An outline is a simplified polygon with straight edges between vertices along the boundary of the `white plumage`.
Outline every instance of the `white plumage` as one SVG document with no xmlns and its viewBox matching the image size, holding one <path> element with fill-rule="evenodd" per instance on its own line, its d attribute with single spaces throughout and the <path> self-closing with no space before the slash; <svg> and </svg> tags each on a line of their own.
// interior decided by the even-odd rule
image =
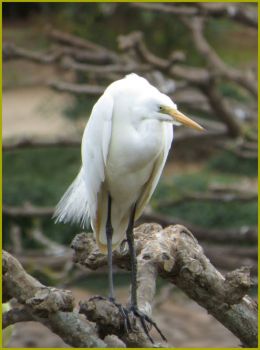
<svg viewBox="0 0 260 350">
<path fill-rule="evenodd" d="M 84 226 L 89 220 L 96 236 L 97 242 L 101 251 L 105 253 L 107 248 L 106 235 L 106 230 L 108 199 L 109 192 L 112 198 L 111 217 L 113 232 L 112 244 L 114 250 L 124 237 L 132 208 L 136 204 L 135 220 L 139 217 L 150 198 L 160 178 L 171 144 L 173 136 L 172 124 L 179 125 L 181 122 L 198 129 L 202 129 L 199 125 L 189 119 L 179 112 L 176 106 L 169 97 L 161 93 L 146 80 L 135 74 L 131 74 L 122 79 L 117 81 L 108 86 L 104 93 L 94 106 L 83 135 L 82 144 L 82 167 L 77 177 L 62 198 L 57 206 L 55 215 L 58 222 L 77 222 Z"/>
</svg>

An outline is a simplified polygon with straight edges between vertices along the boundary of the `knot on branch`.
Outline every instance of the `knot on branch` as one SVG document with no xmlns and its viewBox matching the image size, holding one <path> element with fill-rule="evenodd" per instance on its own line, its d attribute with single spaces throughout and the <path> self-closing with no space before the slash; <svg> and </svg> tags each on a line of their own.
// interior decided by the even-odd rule
<svg viewBox="0 0 260 350">
<path fill-rule="evenodd" d="M 106 263 L 106 259 L 99 251 L 94 237 L 92 233 L 86 233 L 82 232 L 84 233 L 77 234 L 73 240 L 71 244 L 71 248 L 74 250 L 73 261 L 73 262 L 78 263 L 86 267 L 90 267 L 94 270 L 102 265 L 101 262 L 103 256 L 103 265 L 107 264 Z M 99 259 L 97 261 L 97 257 L 98 255 Z"/>
<path fill-rule="evenodd" d="M 224 286 L 226 289 L 226 299 L 230 305 L 239 303 L 246 294 L 251 286 L 250 269 L 249 267 L 242 267 L 239 269 L 237 269 L 231 272 L 226 274 L 225 279 Z"/>
<path fill-rule="evenodd" d="M 143 332 L 142 327 L 132 313 L 128 314 L 129 319 L 134 332 L 126 332 L 125 327 L 124 320 L 117 306 L 108 300 L 104 298 L 97 297 L 93 297 L 87 301 L 80 302 L 80 308 L 79 312 L 85 315 L 88 320 L 96 323 L 98 331 L 99 336 L 103 339 L 109 335 L 113 334 L 117 336 L 129 347 L 151 347 L 152 344 L 149 341 L 147 337 Z M 157 347 L 157 345 L 153 345 Z"/>
<path fill-rule="evenodd" d="M 79 313 L 84 314 L 89 321 L 96 322 L 98 326 L 98 331 L 100 335 L 104 338 L 107 334 L 117 334 L 121 331 L 122 333 L 123 326 L 123 322 L 118 308 L 112 303 L 106 299 L 96 298 L 94 297 L 89 300 L 80 302 L 80 306 Z"/>
<path fill-rule="evenodd" d="M 43 287 L 38 290 L 34 296 L 26 301 L 26 304 L 30 306 L 35 312 L 43 317 L 47 317 L 49 313 L 60 311 L 72 311 L 74 307 L 74 298 L 71 291 L 67 290 L 63 290 L 50 287 Z"/>
</svg>

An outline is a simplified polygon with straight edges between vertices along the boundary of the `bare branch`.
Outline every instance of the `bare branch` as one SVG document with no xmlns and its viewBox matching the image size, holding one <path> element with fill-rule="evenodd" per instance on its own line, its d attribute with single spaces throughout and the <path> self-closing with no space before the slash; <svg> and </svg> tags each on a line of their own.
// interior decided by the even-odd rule
<svg viewBox="0 0 260 350">
<path fill-rule="evenodd" d="M 232 19 L 242 24 L 250 26 L 253 28 L 257 29 L 258 24 L 257 7 L 251 8 L 244 4 L 236 3 L 238 4 L 230 3 L 223 3 L 219 2 L 209 3 L 204 3 L 198 2 L 194 4 L 194 5 L 201 9 L 201 15 L 208 15 L 214 17 L 219 17 L 224 16 L 230 19 Z"/>
<path fill-rule="evenodd" d="M 32 217 L 45 217 L 52 216 L 54 212 L 54 207 L 37 207 L 30 205 L 23 206 L 19 207 L 15 207 L 3 205 L 3 214 L 13 218 Z"/>
<path fill-rule="evenodd" d="M 4 329 L 9 326 L 16 323 L 20 322 L 33 321 L 34 319 L 33 317 L 26 307 L 15 307 L 17 308 L 13 308 L 3 314 L 2 327 Z"/>
<path fill-rule="evenodd" d="M 194 17 L 192 21 L 188 20 L 189 19 L 183 17 L 182 20 L 185 24 L 190 30 L 196 47 L 198 51 L 206 60 L 209 66 L 209 69 L 215 72 L 216 76 L 230 80 L 235 82 L 242 86 L 246 89 L 256 97 L 257 97 L 258 93 L 257 81 L 252 72 L 248 71 L 244 72 L 229 66 L 225 64 L 212 47 L 207 41 L 204 35 L 203 36 L 204 19 L 200 17 Z"/>
<path fill-rule="evenodd" d="M 98 338 L 94 327 L 87 321 L 83 321 L 75 311 L 73 313 L 74 300 L 70 291 L 63 290 L 45 286 L 31 276 L 26 273 L 19 262 L 7 252 L 3 251 L 3 285 L 4 299 L 7 300 L 13 297 L 17 299 L 21 304 L 27 306 L 34 320 L 42 323 L 62 338 L 65 342 L 73 347 L 82 347 L 86 348 L 93 347 L 106 347 L 106 345 L 102 340 Z"/>
<path fill-rule="evenodd" d="M 46 64 L 50 64 L 56 62 L 62 57 L 63 53 L 61 50 L 57 50 L 53 52 L 46 53 L 42 53 L 36 52 L 22 48 L 16 46 L 16 45 L 8 43 L 3 43 L 3 60 L 5 61 L 13 59 L 23 59 L 31 61 L 37 63 Z"/>
<path fill-rule="evenodd" d="M 185 227 L 178 225 L 169 227 L 163 230 L 162 227 L 156 224 L 144 224 L 135 229 L 135 234 L 136 248 L 138 256 L 138 266 L 149 266 L 153 271 L 157 271 L 160 276 L 175 284 L 181 289 L 190 297 L 196 301 L 233 333 L 240 338 L 244 346 L 253 347 L 257 347 L 257 314 L 255 302 L 245 295 L 251 283 L 247 269 L 240 269 L 228 274 L 225 278 L 212 266 L 210 262 L 205 256 L 197 241 L 190 232 Z M 88 234 L 83 233 L 76 236 L 72 243 L 72 247 L 75 252 L 74 261 L 91 269 L 95 269 L 106 264 L 106 257 L 100 253 L 92 237 Z M 127 253 L 126 247 L 121 247 L 121 251 L 115 251 L 113 255 L 113 260 L 115 264 L 121 267 L 129 268 L 129 257 Z M 149 299 L 150 291 L 150 285 L 143 282 L 142 296 Z M 138 299 L 143 306 L 140 294 L 138 292 Z M 142 284 L 141 276 L 139 274 L 138 281 Z"/>
<path fill-rule="evenodd" d="M 207 86 L 202 86 L 201 84 L 200 88 L 208 98 L 208 100 L 214 112 L 214 114 L 226 124 L 229 132 L 229 135 L 233 137 L 237 137 L 243 135 L 243 132 L 242 127 L 239 122 L 239 121 L 234 118 L 234 115 L 226 99 L 223 98 L 223 97 L 218 90 L 217 86 L 214 81 L 213 79 Z"/>
<path fill-rule="evenodd" d="M 113 57 L 114 57 L 118 56 L 112 51 L 107 49 L 102 46 L 92 42 L 84 38 L 84 39 L 79 37 L 56 29 L 49 29 L 47 32 L 48 36 L 52 39 L 64 45 L 67 45 L 75 47 L 92 51 L 101 51 L 105 52 Z"/>
<path fill-rule="evenodd" d="M 175 224 L 180 223 L 186 227 L 193 232 L 196 232 L 196 236 L 199 240 L 208 241 L 219 243 L 235 242 L 238 243 L 248 243 L 253 244 L 257 243 L 258 235 L 257 228 L 255 227 L 243 226 L 245 227 L 230 229 L 210 229 L 197 226 L 193 224 L 188 223 L 178 218 L 174 218 L 166 215 L 153 212 L 145 212 L 139 221 L 144 222 L 157 222 L 164 227 Z"/>
<path fill-rule="evenodd" d="M 105 88 L 106 87 L 101 86 L 82 84 L 76 84 L 67 82 L 57 81 L 53 81 L 49 83 L 49 86 L 58 91 L 62 92 L 66 92 L 75 94 L 94 95 L 100 95 L 104 92 Z"/>
<path fill-rule="evenodd" d="M 54 147 L 58 146 L 67 147 L 79 147 L 82 141 L 78 138 L 67 138 L 49 139 L 43 138 L 45 139 L 36 138 L 38 139 L 30 138 L 30 139 L 26 137 L 27 138 L 21 137 L 23 138 L 12 139 L 4 141 L 2 148 L 3 151 L 12 151 L 18 149 L 23 149 L 39 147 L 39 148 L 44 147 Z"/>
<path fill-rule="evenodd" d="M 98 65 L 82 63 L 77 62 L 72 59 L 68 58 L 62 62 L 62 66 L 65 68 L 75 70 L 75 71 L 89 73 L 93 75 L 99 75 L 103 76 L 105 75 L 109 75 L 113 73 L 117 73 L 123 75 L 133 72 L 146 72 L 151 70 L 150 66 L 146 64 L 138 64 L 132 63 L 122 64 L 121 62 L 117 64 Z"/>
<path fill-rule="evenodd" d="M 184 194 L 175 199 L 168 199 L 157 201 L 156 208 L 163 208 L 172 207 L 183 203 L 187 201 L 189 202 L 196 201 L 201 201 L 224 202 L 229 202 L 238 201 L 242 202 L 255 201 L 258 199 L 258 193 L 249 193 L 241 190 L 241 193 L 235 193 L 231 191 L 228 191 L 224 193 L 215 193 L 210 191 L 208 192 L 202 192 L 204 193 L 196 192 L 184 193 Z"/>
<path fill-rule="evenodd" d="M 188 17 L 198 15 L 204 16 L 221 17 L 226 17 L 230 19 L 234 20 L 242 24 L 257 28 L 258 20 L 256 7 L 255 11 L 244 5 L 230 3 L 202 3 L 198 2 L 184 6 L 177 4 L 150 3 L 131 3 L 131 6 L 141 8 L 148 10 L 176 15 L 184 15 Z"/>
<path fill-rule="evenodd" d="M 148 211 L 144 213 L 139 221 L 140 222 L 157 222 L 164 227 L 175 224 L 180 223 L 184 225 L 189 229 L 194 232 L 196 232 L 196 237 L 201 240 L 211 241 L 213 242 L 222 243 L 233 242 L 248 243 L 252 244 L 257 243 L 257 228 L 253 227 L 244 226 L 240 228 L 230 229 L 209 229 L 201 227 L 185 222 L 179 218 L 175 218 L 162 214 Z M 25 217 L 29 218 L 40 217 L 49 217 L 53 215 L 54 211 L 54 207 L 38 207 L 31 205 L 23 206 L 19 207 L 15 207 L 3 205 L 3 214 L 13 218 L 20 218 Z"/>
</svg>

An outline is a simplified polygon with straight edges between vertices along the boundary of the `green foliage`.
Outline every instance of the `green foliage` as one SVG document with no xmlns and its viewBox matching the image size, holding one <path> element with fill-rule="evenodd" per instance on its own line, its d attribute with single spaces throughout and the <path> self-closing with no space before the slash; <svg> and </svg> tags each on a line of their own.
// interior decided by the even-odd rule
<svg viewBox="0 0 260 350">
<path fill-rule="evenodd" d="M 207 166 L 209 170 L 213 170 L 226 173 L 230 173 L 236 175 L 243 175 L 253 177 L 257 177 L 257 159 L 252 159 L 240 158 L 234 154 L 225 150 L 214 155 L 209 161 Z"/>
<path fill-rule="evenodd" d="M 20 206 L 27 202 L 36 206 L 55 206 L 67 188 L 76 176 L 81 165 L 80 154 L 79 148 L 53 148 L 47 149 L 24 150 L 12 152 L 3 153 L 3 191 L 4 205 Z M 60 224 L 55 225 L 54 221 L 49 218 L 41 219 L 41 226 L 44 233 L 52 239 L 64 244 L 69 245 L 74 235 L 78 232 L 79 228 L 68 225 Z M 33 228 L 35 224 L 34 220 L 26 218 L 16 219 L 17 224 L 22 227 L 24 232 L 27 232 Z M 6 246 L 10 243 L 9 239 L 10 221 L 4 217 L 3 232 L 3 240 Z M 23 243 L 25 248 L 37 249 L 42 248 L 25 233 Z"/>
<path fill-rule="evenodd" d="M 26 201 L 37 206 L 48 206 L 53 205 L 57 202 L 61 195 L 76 176 L 81 166 L 80 153 L 79 148 L 52 148 L 50 149 L 44 149 L 24 150 L 4 153 L 3 158 L 3 195 L 5 204 L 12 205 L 23 205 Z"/>
<path fill-rule="evenodd" d="M 241 103 L 247 103 L 251 101 L 252 100 L 252 96 L 251 96 L 242 89 L 235 84 L 233 84 L 230 82 L 221 82 L 219 85 L 219 89 L 222 95 L 228 98 L 231 98 L 240 102 Z"/>
<path fill-rule="evenodd" d="M 82 95 L 77 95 L 79 96 L 75 96 L 75 103 L 67 107 L 64 111 L 64 115 L 70 119 L 86 118 L 86 117 L 90 115 L 92 109 L 95 102 L 96 102 L 97 98 L 92 97 L 92 99 L 89 95 L 87 99 L 86 96 Z"/>
<path fill-rule="evenodd" d="M 211 228 L 228 228 L 246 226 L 257 226 L 257 201 L 247 202 L 225 202 L 221 201 L 217 202 L 209 201 L 188 201 L 182 202 L 170 207 L 160 208 L 159 203 L 163 200 L 170 200 L 175 201 L 191 193 L 205 192 L 213 182 L 215 184 L 227 185 L 241 182 L 241 172 L 236 172 L 238 168 L 237 163 L 233 163 L 233 166 L 224 169 L 229 172 L 218 172 L 214 171 L 207 166 L 199 171 L 173 176 L 171 182 L 167 178 L 167 183 L 161 181 L 158 186 L 152 200 L 152 204 L 156 210 L 171 217 L 177 218 L 196 225 Z M 214 170 L 220 170 L 218 166 Z"/>
<path fill-rule="evenodd" d="M 233 202 L 228 203 L 222 202 L 217 203 L 208 201 L 206 202 L 187 202 L 166 209 L 162 211 L 168 215 L 173 217 L 180 218 L 185 221 L 200 226 L 202 226 L 214 229 L 219 228 L 233 228 L 248 225 L 257 226 L 257 202 L 251 202 L 247 203 Z"/>
<path fill-rule="evenodd" d="M 86 279 L 81 279 L 77 282 L 77 286 L 79 287 L 88 289 L 90 291 L 99 295 L 106 295 L 106 294 L 108 290 L 107 273 L 103 273 L 105 274 L 93 274 L 89 275 Z M 122 272 L 117 272 L 114 276 L 114 280 L 115 288 L 129 286 L 130 281 L 130 277 L 128 273 Z"/>
</svg>

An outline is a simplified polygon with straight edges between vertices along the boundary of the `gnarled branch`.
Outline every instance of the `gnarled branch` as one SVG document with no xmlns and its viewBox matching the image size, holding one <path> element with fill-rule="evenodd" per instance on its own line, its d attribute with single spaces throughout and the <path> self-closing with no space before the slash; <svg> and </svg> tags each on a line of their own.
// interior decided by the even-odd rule
<svg viewBox="0 0 260 350">
<path fill-rule="evenodd" d="M 73 311 L 74 303 L 74 299 L 70 291 L 67 291 L 45 286 L 28 274 L 25 271 L 17 260 L 7 252 L 3 251 L 3 299 L 7 301 L 14 297 L 20 303 L 27 306 L 27 311 L 35 321 L 41 322 L 59 336 L 67 343 L 74 347 L 106 347 L 106 344 L 98 337 L 94 328 L 90 323 L 81 319 L 76 311 Z"/>
<path fill-rule="evenodd" d="M 158 274 L 162 277 L 173 283 L 181 289 L 190 297 L 202 306 L 240 339 L 245 346 L 252 347 L 257 347 L 257 314 L 255 302 L 245 295 L 250 286 L 249 271 L 245 268 L 233 271 L 224 277 L 217 271 L 204 254 L 196 239 L 185 227 L 178 225 L 168 227 L 164 229 L 158 224 L 144 224 L 135 229 L 135 237 L 139 272 L 143 267 L 150 268 L 152 273 L 146 275 L 146 280 L 142 280 L 143 275 L 138 275 L 138 298 L 140 305 L 147 305 L 149 310 L 150 303 L 144 304 L 144 300 L 150 300 L 151 289 Z M 88 234 L 83 233 L 76 236 L 72 243 L 72 247 L 75 252 L 74 261 L 91 269 L 95 269 L 106 264 L 106 257 L 99 252 L 93 238 Z M 113 252 L 113 262 L 120 267 L 129 268 L 129 258 L 127 249 L 124 244 L 120 250 Z"/>
</svg>

